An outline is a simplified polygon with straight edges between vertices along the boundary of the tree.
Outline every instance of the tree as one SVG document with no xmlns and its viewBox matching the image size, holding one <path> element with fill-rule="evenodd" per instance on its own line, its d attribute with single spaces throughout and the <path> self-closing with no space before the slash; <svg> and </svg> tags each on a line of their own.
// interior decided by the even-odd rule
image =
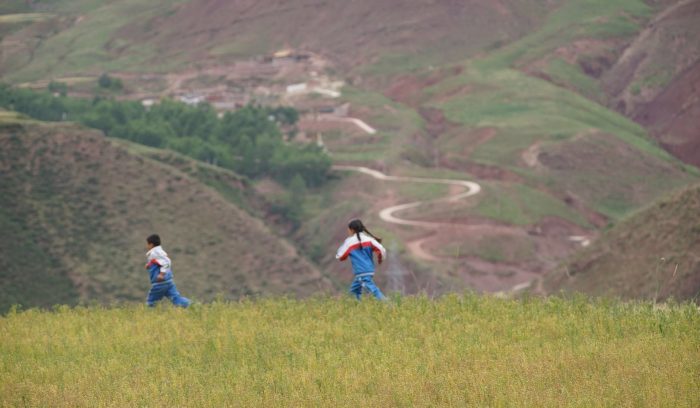
<svg viewBox="0 0 700 408">
<path fill-rule="evenodd" d="M 106 73 L 103 73 L 98 79 L 98 85 L 102 88 L 115 91 L 123 90 L 123 84 L 121 79 L 112 77 Z"/>
<path fill-rule="evenodd" d="M 88 99 L 63 97 L 57 98 L 50 93 L 15 88 L 0 83 L 0 107 L 16 111 L 41 120 L 58 121 L 70 118 L 90 127 L 102 130 L 108 136 L 126 139 L 150 146 L 169 148 L 196 159 L 234 170 L 249 177 L 271 176 L 295 191 L 318 186 L 325 182 L 331 163 L 329 157 L 316 146 L 287 143 L 283 140 L 279 124 L 293 125 L 298 119 L 298 113 L 292 107 L 268 108 L 250 105 L 233 112 L 227 112 L 220 120 L 212 107 L 207 104 L 194 107 L 177 101 L 167 99 L 147 110 L 140 103 L 133 101 L 119 101 L 103 97 Z M 100 86 L 111 87 L 115 79 L 104 73 L 99 80 Z M 62 89 L 61 83 L 52 83 L 51 90 Z"/>
<path fill-rule="evenodd" d="M 66 97 L 68 88 L 66 83 L 62 82 L 51 81 L 48 85 L 48 90 L 53 93 L 57 93 L 61 96 Z"/>
</svg>

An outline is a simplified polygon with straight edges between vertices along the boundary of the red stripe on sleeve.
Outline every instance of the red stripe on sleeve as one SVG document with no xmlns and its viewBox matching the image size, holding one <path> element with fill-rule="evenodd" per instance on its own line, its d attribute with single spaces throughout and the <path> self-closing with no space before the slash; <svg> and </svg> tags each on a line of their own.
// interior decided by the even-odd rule
<svg viewBox="0 0 700 408">
<path fill-rule="evenodd" d="M 155 264 L 156 265 L 161 266 L 159 262 L 155 259 L 153 259 L 146 265 L 146 269 L 149 269 L 151 266 Z"/>
<path fill-rule="evenodd" d="M 370 242 L 373 252 L 374 252 L 377 254 L 378 262 L 381 263 L 382 263 L 382 255 L 381 250 Z"/>
</svg>

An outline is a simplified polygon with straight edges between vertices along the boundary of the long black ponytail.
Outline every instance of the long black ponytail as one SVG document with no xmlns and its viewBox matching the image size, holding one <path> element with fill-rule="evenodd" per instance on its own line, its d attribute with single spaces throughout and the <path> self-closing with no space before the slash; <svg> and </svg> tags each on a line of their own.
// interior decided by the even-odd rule
<svg viewBox="0 0 700 408">
<path fill-rule="evenodd" d="M 365 227 L 360 219 L 354 219 L 349 222 L 348 227 L 351 230 L 357 235 L 358 242 L 361 242 L 360 233 L 363 232 L 367 234 L 373 238 L 380 243 L 382 242 L 382 239 L 374 235 Z"/>
</svg>

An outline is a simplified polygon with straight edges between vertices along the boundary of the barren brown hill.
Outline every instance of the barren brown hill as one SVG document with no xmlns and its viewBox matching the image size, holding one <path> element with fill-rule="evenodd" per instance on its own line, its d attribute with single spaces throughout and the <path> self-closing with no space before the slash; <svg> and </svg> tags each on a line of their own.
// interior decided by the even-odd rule
<svg viewBox="0 0 700 408">
<path fill-rule="evenodd" d="M 603 83 L 607 91 L 612 97 L 611 105 L 620 111 L 648 128 L 653 136 L 669 151 L 686 162 L 700 166 L 700 70 L 700 0 L 685 0 L 676 2 L 652 19 L 624 51 L 620 58 L 603 77 Z"/>
<path fill-rule="evenodd" d="M 684 71 L 650 102 L 642 104 L 635 110 L 634 118 L 644 125 L 650 128 L 651 132 L 667 150 L 684 161 L 700 167 L 700 58 L 696 63 Z"/>
<path fill-rule="evenodd" d="M 92 301 L 142 300 L 149 287 L 144 267 L 144 239 L 149 233 L 158 232 L 173 261 L 176 280 L 183 293 L 199 300 L 213 299 L 218 293 L 226 298 L 263 294 L 306 295 L 331 288 L 328 280 L 290 245 L 273 234 L 263 222 L 252 217 L 194 178 L 172 167 L 135 154 L 98 133 L 73 126 L 38 124 L 5 124 L 0 132 L 0 203 L 0 279 L 3 283 L 0 292 L 0 307 L 4 309 L 14 303 L 35 306 Z M 245 188 L 241 185 L 231 185 L 232 189 Z"/>
<path fill-rule="evenodd" d="M 184 2 L 160 0 L 154 2 L 87 2 L 38 4 L 36 9 L 55 13 L 56 17 L 45 23 L 32 25 L 5 38 L 2 44 L 4 51 L 0 71 L 25 81 L 70 74 L 96 72 L 101 69 L 137 71 L 178 71 L 193 65 L 220 64 L 239 58 L 257 57 L 290 47 L 319 54 L 335 62 L 336 68 L 345 69 L 372 62 L 386 61 L 394 71 L 452 60 L 460 60 L 490 47 L 495 47 L 518 38 L 536 27 L 551 8 L 564 0 L 547 0 L 389 1 L 363 0 L 355 1 L 277 0 L 253 1 L 192 0 Z"/>
<path fill-rule="evenodd" d="M 672 297 L 678 300 L 697 300 L 700 295 L 700 259 L 697 255 L 700 251 L 700 187 L 694 186 L 662 200 L 630 217 L 604 233 L 602 237 L 557 270 L 545 277 L 543 287 L 547 293 L 555 293 L 561 290 L 582 292 L 593 295 L 603 295 L 652 300 L 663 300 Z"/>
<path fill-rule="evenodd" d="M 284 1 L 280 0 L 266 1 L 249 0 L 232 2 L 220 0 L 195 0 L 185 4 L 173 15 L 157 20 L 152 27 L 158 34 L 153 40 L 149 34 L 143 37 L 154 42 L 162 49 L 173 51 L 184 49 L 205 50 L 213 45 L 242 44 L 255 48 L 256 44 L 264 43 L 266 47 L 299 47 L 329 55 L 347 65 L 365 62 L 385 54 L 434 54 L 462 58 L 497 41 L 506 42 L 523 34 L 540 20 L 545 7 L 554 1 L 513 1 L 509 0 L 487 1 L 483 0 L 393 1 L 362 0 L 353 2 L 306 0 Z"/>
</svg>

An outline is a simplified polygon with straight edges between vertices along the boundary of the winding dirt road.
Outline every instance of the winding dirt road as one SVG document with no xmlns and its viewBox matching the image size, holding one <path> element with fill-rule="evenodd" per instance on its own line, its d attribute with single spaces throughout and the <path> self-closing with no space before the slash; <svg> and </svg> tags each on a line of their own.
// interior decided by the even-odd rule
<svg viewBox="0 0 700 408">
<path fill-rule="evenodd" d="M 442 201 L 454 202 L 478 194 L 481 190 L 481 186 L 477 183 L 470 181 L 447 179 L 390 176 L 376 170 L 365 167 L 336 165 L 332 168 L 337 171 L 349 171 L 356 172 L 370 176 L 378 180 L 396 182 L 430 183 L 435 184 L 446 184 L 466 188 L 465 192 L 432 200 L 429 202 Z M 412 226 L 433 229 L 447 224 L 442 223 L 411 220 L 399 217 L 395 214 L 401 211 L 417 207 L 427 202 L 425 201 L 417 201 L 408 203 L 396 205 L 382 209 L 379 213 L 380 219 L 386 222 L 401 225 Z M 422 248 L 421 244 L 431 237 L 425 237 L 418 240 L 408 242 L 407 246 L 414 255 L 419 258 L 430 261 L 437 261 L 439 259 Z"/>
<path fill-rule="evenodd" d="M 455 194 L 449 192 L 447 196 L 425 201 L 418 201 L 395 205 L 381 209 L 379 213 L 380 219 L 386 222 L 399 225 L 419 227 L 428 230 L 420 238 L 406 242 L 406 247 L 412 255 L 419 259 L 431 262 L 439 262 L 445 260 L 422 247 L 424 243 L 434 238 L 440 228 L 451 228 L 456 226 L 451 223 L 445 223 L 413 220 L 399 217 L 397 213 L 420 206 L 429 202 L 454 202 L 480 193 L 482 189 L 478 183 L 464 180 L 431 178 L 390 176 L 379 171 L 367 167 L 335 165 L 331 168 L 336 171 L 348 171 L 363 174 L 382 181 L 443 184 L 459 187 L 466 190 Z M 514 282 L 505 288 L 501 289 L 494 287 L 493 283 L 481 282 L 481 289 L 505 296 L 530 288 L 538 273 L 528 268 L 513 264 L 505 265 L 504 270 L 515 275 L 506 279 Z M 529 237 L 528 232 L 505 226 L 487 224 L 489 225 L 460 225 L 459 228 L 469 230 L 474 233 L 483 233 L 485 228 L 490 232 L 498 232 L 506 236 Z M 478 270 L 486 271 L 493 276 L 493 265 L 475 258 L 470 258 L 468 262 Z M 568 236 L 569 240 L 584 246 L 591 244 L 589 238 L 585 236 Z M 491 289 L 485 285 L 492 285 Z"/>
<path fill-rule="evenodd" d="M 365 167 L 355 166 L 348 166 L 334 165 L 333 169 L 339 171 L 352 171 L 361 173 L 383 181 L 404 182 L 425 183 L 455 185 L 466 188 L 466 192 L 441 198 L 432 201 L 447 201 L 452 202 L 478 194 L 481 190 L 481 186 L 475 182 L 451 179 L 444 179 L 390 176 L 379 171 Z M 420 221 L 416 221 L 400 218 L 394 215 L 395 213 L 422 205 L 426 201 L 416 201 L 385 208 L 380 211 L 379 216 L 385 222 L 402 225 L 432 228 L 444 225 L 440 223 Z"/>
</svg>

